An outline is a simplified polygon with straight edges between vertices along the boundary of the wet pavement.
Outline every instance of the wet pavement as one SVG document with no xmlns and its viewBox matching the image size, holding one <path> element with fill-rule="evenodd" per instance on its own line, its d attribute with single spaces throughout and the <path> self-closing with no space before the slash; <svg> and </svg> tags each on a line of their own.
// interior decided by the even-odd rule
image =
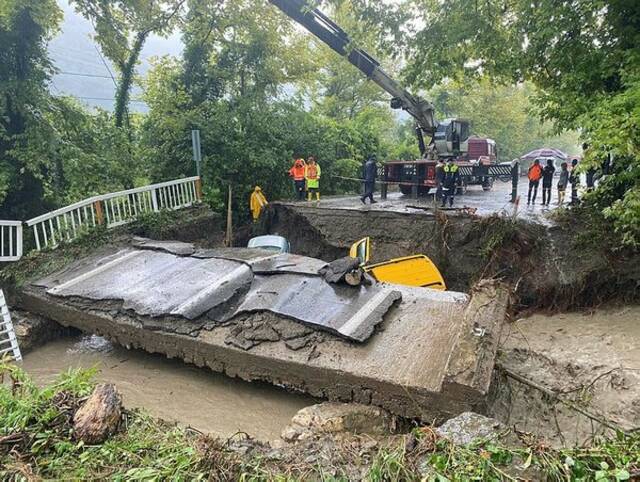
<svg viewBox="0 0 640 482">
<path fill-rule="evenodd" d="M 454 208 L 468 208 L 464 210 L 480 216 L 488 216 L 494 214 L 506 215 L 547 224 L 551 222 L 547 214 L 558 208 L 557 201 L 556 178 L 554 182 L 551 204 L 547 207 L 542 207 L 542 188 L 539 187 L 535 204 L 527 207 L 528 180 L 525 176 L 521 178 L 518 188 L 519 204 L 511 203 L 511 181 L 507 182 L 496 180 L 491 191 L 486 192 L 482 190 L 481 186 L 469 186 L 465 194 L 455 196 Z M 305 205 L 333 209 L 379 210 L 410 213 L 427 212 L 433 213 L 436 206 L 433 193 L 414 199 L 399 192 L 389 192 L 387 200 L 381 200 L 379 190 L 374 195 L 377 204 L 371 205 L 363 205 L 358 196 L 328 196 L 319 202 L 314 201 L 299 203 Z M 566 192 L 565 207 L 570 197 L 570 191 Z"/>
</svg>

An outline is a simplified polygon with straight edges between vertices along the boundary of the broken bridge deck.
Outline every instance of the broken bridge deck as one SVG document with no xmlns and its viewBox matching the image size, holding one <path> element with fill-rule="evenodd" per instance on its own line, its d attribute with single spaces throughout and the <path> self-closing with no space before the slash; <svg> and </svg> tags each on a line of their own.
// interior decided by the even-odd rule
<svg viewBox="0 0 640 482">
<path fill-rule="evenodd" d="M 181 243 L 155 243 L 145 241 L 95 254 L 41 280 L 37 280 L 23 287 L 18 300 L 24 309 L 88 332 L 102 335 L 126 347 L 140 348 L 250 381 L 261 380 L 326 399 L 376 404 L 402 416 L 426 419 L 446 418 L 468 410 L 482 410 L 491 379 L 499 333 L 506 314 L 508 292 L 495 282 L 482 281 L 471 295 L 381 284 L 366 288 L 330 285 L 316 274 L 324 262 L 295 255 L 283 256 L 257 250 L 196 250 Z"/>
</svg>

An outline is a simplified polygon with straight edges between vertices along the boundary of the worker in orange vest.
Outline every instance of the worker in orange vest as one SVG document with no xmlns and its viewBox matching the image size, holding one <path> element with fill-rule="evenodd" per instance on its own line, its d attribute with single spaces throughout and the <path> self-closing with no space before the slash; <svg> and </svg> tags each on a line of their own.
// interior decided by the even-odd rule
<svg viewBox="0 0 640 482">
<path fill-rule="evenodd" d="M 316 195 L 316 200 L 320 201 L 319 182 L 321 174 L 321 168 L 316 162 L 314 156 L 309 156 L 305 169 L 306 186 L 308 194 L 308 201 L 312 201 L 312 194 L 315 193 Z"/>
<path fill-rule="evenodd" d="M 293 179 L 298 202 L 304 200 L 305 194 L 305 169 L 306 165 L 304 159 L 299 158 L 294 161 L 292 168 L 290 168 L 289 173 L 290 177 Z"/>
<path fill-rule="evenodd" d="M 268 204 L 267 200 L 260 187 L 256 185 L 250 197 L 250 209 L 252 214 L 253 222 L 257 222 L 261 214 L 264 209 Z"/>
<path fill-rule="evenodd" d="M 528 193 L 528 200 L 527 205 L 530 205 L 532 201 L 534 205 L 535 203 L 539 182 L 543 174 L 543 170 L 539 159 L 535 159 L 533 164 L 530 167 L 528 171 L 529 186 Z M 532 190 L 533 192 L 533 198 L 532 195 Z"/>
</svg>

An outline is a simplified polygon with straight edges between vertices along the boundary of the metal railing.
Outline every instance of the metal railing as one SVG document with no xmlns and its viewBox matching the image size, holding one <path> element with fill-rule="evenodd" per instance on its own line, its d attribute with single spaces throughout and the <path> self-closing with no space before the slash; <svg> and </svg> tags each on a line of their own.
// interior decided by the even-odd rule
<svg viewBox="0 0 640 482">
<path fill-rule="evenodd" d="M 54 247 L 61 242 L 73 240 L 83 233 L 99 225 L 104 225 L 108 228 L 122 225 L 131 222 L 139 215 L 164 209 L 177 209 L 190 206 L 201 200 L 201 182 L 199 176 L 195 176 L 102 195 L 95 196 L 26 221 L 26 225 L 32 229 L 37 250 Z"/>
<path fill-rule="evenodd" d="M 2 289 L 0 289 L 0 358 L 8 357 L 13 359 L 15 361 L 21 361 L 22 359 L 21 353 L 18 344 L 8 307 Z"/>
<path fill-rule="evenodd" d="M 20 221 L 0 220 L 0 261 L 14 261 L 21 258 L 23 250 L 23 239 L 22 222 Z"/>
</svg>

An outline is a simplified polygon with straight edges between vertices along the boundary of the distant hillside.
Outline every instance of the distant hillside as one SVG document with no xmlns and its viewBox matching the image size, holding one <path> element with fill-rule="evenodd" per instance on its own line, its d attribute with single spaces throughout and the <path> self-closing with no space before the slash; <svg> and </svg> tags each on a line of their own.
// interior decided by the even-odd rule
<svg viewBox="0 0 640 482">
<path fill-rule="evenodd" d="M 95 106 L 112 110 L 115 87 L 109 71 L 116 75 L 115 69 L 110 65 L 108 70 L 102 59 L 96 43 L 92 38 L 94 31 L 91 23 L 76 12 L 67 0 L 57 0 L 64 13 L 64 19 L 60 34 L 50 42 L 49 49 L 50 56 L 59 72 L 52 78 L 51 91 L 55 94 L 73 95 L 89 106 Z M 156 56 L 171 55 L 178 56 L 183 48 L 178 33 L 166 39 L 152 35 L 147 41 L 141 55 L 141 61 L 137 72 L 143 76 L 150 67 L 149 59 Z M 131 104 L 131 110 L 145 111 L 145 104 L 134 100 Z M 132 94 L 132 99 L 136 99 L 140 93 L 140 88 L 135 88 Z"/>
</svg>

